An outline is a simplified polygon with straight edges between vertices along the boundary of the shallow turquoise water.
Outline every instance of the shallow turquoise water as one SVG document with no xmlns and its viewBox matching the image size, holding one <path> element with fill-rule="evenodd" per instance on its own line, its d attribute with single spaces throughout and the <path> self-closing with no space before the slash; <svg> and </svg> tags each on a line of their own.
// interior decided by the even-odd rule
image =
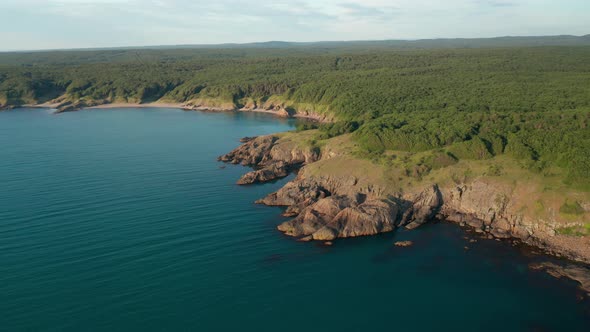
<svg viewBox="0 0 590 332">
<path fill-rule="evenodd" d="M 523 251 L 492 240 L 469 244 L 460 228 L 442 222 L 414 231 L 337 242 L 331 247 L 296 242 L 280 234 L 274 227 L 281 222 L 280 209 L 253 205 L 253 201 L 279 188 L 284 182 L 240 188 L 233 183 L 247 170 L 237 165 L 221 169 L 215 158 L 237 146 L 240 137 L 288 130 L 294 123 L 265 115 L 187 112 L 172 109 L 94 110 L 52 116 L 47 110 L 21 110 L 0 112 L 0 331 L 84 331 L 158 331 L 171 330 L 222 331 L 589 331 L 588 303 L 578 303 L 575 285 L 527 270 L 527 263 L 538 258 L 523 256 Z M 414 247 L 400 249 L 391 245 L 394 240 L 414 240 Z"/>
</svg>

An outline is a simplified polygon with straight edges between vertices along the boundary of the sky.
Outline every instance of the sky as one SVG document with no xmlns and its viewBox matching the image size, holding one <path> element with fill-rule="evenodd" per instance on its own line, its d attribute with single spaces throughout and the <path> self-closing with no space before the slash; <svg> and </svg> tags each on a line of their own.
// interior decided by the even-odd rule
<svg viewBox="0 0 590 332">
<path fill-rule="evenodd" d="M 590 0 L 361 0 L 278 0 L 272 1 L 238 0 L 0 0 L 0 51 L 160 45 L 238 43 L 269 41 L 316 41 L 410 39 L 473 37 L 557 35 L 563 34 L 580 35 L 590 34 Z"/>
</svg>

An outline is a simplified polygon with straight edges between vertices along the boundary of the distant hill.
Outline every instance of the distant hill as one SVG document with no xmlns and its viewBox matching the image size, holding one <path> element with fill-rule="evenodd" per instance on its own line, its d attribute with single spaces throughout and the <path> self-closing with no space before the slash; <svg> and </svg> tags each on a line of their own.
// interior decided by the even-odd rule
<svg viewBox="0 0 590 332">
<path fill-rule="evenodd" d="M 313 48 L 368 47 L 414 48 L 474 48 L 497 47 L 523 47 L 546 46 L 585 46 L 590 45 L 590 35 L 581 36 L 563 35 L 557 36 L 510 36 L 490 38 L 452 38 L 409 40 L 383 40 L 361 41 L 333 41 L 311 42 L 296 42 L 274 41 L 239 44 L 184 45 L 160 46 L 151 46 L 141 47 L 142 49 L 193 48 L 298 48 L 302 47 Z"/>
<path fill-rule="evenodd" d="M 565 35 L 549 36 L 509 36 L 489 38 L 441 38 L 435 39 L 401 40 L 336 41 L 302 42 L 272 41 L 263 42 L 243 43 L 205 44 L 170 45 L 137 46 L 121 47 L 70 49 L 63 49 L 32 51 L 0 52 L 1 53 L 17 53 L 63 51 L 78 51 L 115 50 L 146 49 L 216 49 L 239 48 L 328 48 L 355 47 L 380 47 L 403 48 L 474 48 L 497 47 L 520 47 L 543 46 L 585 46 L 590 45 L 590 34 L 582 36 Z"/>
<path fill-rule="evenodd" d="M 560 36 L 518 37 L 507 37 L 464 39 L 460 38 L 450 39 L 396 40 L 352 41 L 295 42 L 273 41 L 241 44 L 183 45 L 128 47 L 59 50 L 7 52 L 0 52 L 0 65 L 41 65 L 45 64 L 64 65 L 72 65 L 90 63 L 138 62 L 166 62 L 182 60 L 233 58 L 274 57 L 305 55 L 341 54 L 345 53 L 354 54 L 376 51 L 393 51 L 439 49 L 471 49 L 494 48 L 533 47 L 569 47 L 590 46 L 590 35 L 580 36 L 561 35 Z"/>
</svg>

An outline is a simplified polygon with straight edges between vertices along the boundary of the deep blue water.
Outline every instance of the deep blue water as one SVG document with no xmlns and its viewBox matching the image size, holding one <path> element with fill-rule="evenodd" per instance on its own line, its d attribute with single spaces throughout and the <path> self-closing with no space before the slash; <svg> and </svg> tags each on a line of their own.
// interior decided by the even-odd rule
<svg viewBox="0 0 590 332">
<path fill-rule="evenodd" d="M 578 303 L 576 286 L 527 269 L 527 263 L 538 258 L 525 256 L 521 250 L 500 242 L 483 240 L 471 245 L 457 226 L 442 223 L 407 232 L 341 241 L 330 247 L 293 241 L 276 231 L 275 226 L 282 221 L 280 209 L 253 205 L 253 201 L 279 188 L 284 182 L 240 188 L 233 183 L 247 170 L 240 166 L 220 167 L 215 158 L 237 146 L 240 137 L 289 130 L 294 123 L 265 115 L 187 112 L 173 109 L 99 110 L 52 115 L 45 109 L 0 112 L 0 331 L 162 331 L 169 330 L 220 331 L 589 331 L 588 303 Z M 395 240 L 414 240 L 414 247 L 398 248 L 391 245 Z"/>
</svg>

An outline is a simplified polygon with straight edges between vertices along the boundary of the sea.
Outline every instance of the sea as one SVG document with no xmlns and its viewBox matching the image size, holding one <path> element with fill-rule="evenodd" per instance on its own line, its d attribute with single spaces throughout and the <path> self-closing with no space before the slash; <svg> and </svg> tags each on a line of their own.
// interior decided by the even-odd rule
<svg viewBox="0 0 590 332">
<path fill-rule="evenodd" d="M 167 108 L 86 110 L 56 115 L 50 109 L 19 109 L 0 112 L 0 331 L 442 331 L 590 331 L 590 304 L 573 281 L 554 278 L 543 272 L 531 270 L 528 264 L 549 259 L 529 248 L 479 237 L 449 223 L 436 222 L 414 231 L 401 230 L 379 236 L 337 240 L 330 247 L 320 243 L 301 243 L 280 233 L 275 227 L 286 219 L 281 217 L 282 209 L 257 205 L 253 202 L 276 190 L 294 177 L 263 185 L 241 186 L 234 184 L 249 168 L 219 163 L 216 158 L 240 145 L 239 138 L 294 130 L 295 120 L 280 119 L 267 114 L 198 112 Z M 412 247 L 395 247 L 394 241 L 413 240 Z"/>
</svg>

